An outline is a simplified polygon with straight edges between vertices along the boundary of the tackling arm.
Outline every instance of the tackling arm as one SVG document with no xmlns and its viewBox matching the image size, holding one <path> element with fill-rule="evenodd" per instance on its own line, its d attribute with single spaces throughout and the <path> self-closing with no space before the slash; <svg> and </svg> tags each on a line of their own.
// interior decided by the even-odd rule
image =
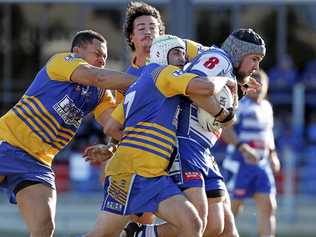
<svg viewBox="0 0 316 237">
<path fill-rule="evenodd" d="M 132 84 L 136 79 L 136 77 L 130 75 L 125 73 L 107 69 L 98 68 L 88 64 L 83 64 L 78 67 L 74 71 L 71 76 L 71 81 L 81 84 L 85 85 L 89 85 L 101 88 L 110 89 L 115 89 L 128 88 L 130 84 Z"/>
</svg>

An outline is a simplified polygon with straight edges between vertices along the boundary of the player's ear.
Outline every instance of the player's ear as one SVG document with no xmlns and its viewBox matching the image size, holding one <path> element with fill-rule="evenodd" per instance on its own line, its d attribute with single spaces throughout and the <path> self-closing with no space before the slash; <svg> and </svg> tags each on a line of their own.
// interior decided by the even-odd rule
<svg viewBox="0 0 316 237">
<path fill-rule="evenodd" d="M 73 47 L 73 48 L 72 52 L 78 54 L 79 52 L 79 48 L 80 47 L 77 46 Z"/>
</svg>

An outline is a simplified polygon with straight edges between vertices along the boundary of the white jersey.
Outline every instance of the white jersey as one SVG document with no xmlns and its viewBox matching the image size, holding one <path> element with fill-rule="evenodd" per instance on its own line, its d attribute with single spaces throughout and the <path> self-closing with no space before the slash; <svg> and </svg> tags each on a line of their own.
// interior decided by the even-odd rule
<svg viewBox="0 0 316 237">
<path fill-rule="evenodd" d="M 201 145 L 205 148 L 209 148 L 213 147 L 215 143 L 221 134 L 221 129 L 216 132 L 210 132 L 202 128 L 198 121 L 197 116 L 197 106 L 188 99 L 184 97 L 181 106 L 182 112 L 180 113 L 178 133 L 178 139 L 189 139 L 193 142 L 197 143 Z M 185 66 L 185 72 L 189 72 L 197 74 L 201 76 L 223 76 L 230 77 L 235 79 L 235 76 L 233 72 L 233 67 L 230 59 L 226 52 L 219 48 L 215 47 L 211 47 L 205 51 L 201 53 L 196 57 L 190 63 Z"/>
<path fill-rule="evenodd" d="M 266 159 L 269 153 L 269 149 L 275 149 L 275 146 L 273 132 L 273 111 L 270 101 L 264 100 L 258 103 L 250 98 L 245 97 L 239 104 L 239 108 L 236 114 L 237 122 L 235 126 L 235 130 L 241 142 L 245 142 L 255 149 L 258 154 L 259 154 L 261 159 Z M 234 150 L 233 146 L 229 144 L 228 149 L 228 154 L 232 154 Z M 236 160 L 237 159 L 241 158 L 236 156 Z"/>
</svg>

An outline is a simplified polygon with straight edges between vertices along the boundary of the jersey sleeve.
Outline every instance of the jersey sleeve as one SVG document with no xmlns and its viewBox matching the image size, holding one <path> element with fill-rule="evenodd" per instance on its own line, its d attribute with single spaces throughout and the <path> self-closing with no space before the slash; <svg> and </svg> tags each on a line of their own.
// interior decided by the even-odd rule
<svg viewBox="0 0 316 237">
<path fill-rule="evenodd" d="M 115 99 L 117 104 L 121 103 L 123 100 L 126 93 L 126 90 L 128 89 L 119 89 L 121 90 L 116 90 L 115 93 Z"/>
<path fill-rule="evenodd" d="M 123 102 L 121 102 L 115 109 L 111 114 L 111 117 L 121 124 L 123 125 L 125 120 L 124 111 Z"/>
<path fill-rule="evenodd" d="M 202 53 L 197 57 L 191 63 L 185 67 L 185 71 L 188 72 L 194 73 L 203 76 L 229 76 L 234 77 L 233 74 L 233 68 L 228 58 L 222 54 L 211 50 Z"/>
<path fill-rule="evenodd" d="M 181 95 L 186 95 L 186 89 L 189 83 L 193 78 L 197 77 L 197 75 L 192 73 L 185 73 L 180 69 L 178 67 L 169 65 L 163 68 L 158 72 L 154 76 L 154 78 L 156 86 L 163 95 L 167 97 L 171 97 L 173 96 L 183 94 Z"/>
<path fill-rule="evenodd" d="M 82 59 L 71 53 L 61 53 L 53 56 L 48 62 L 46 66 L 46 68 L 48 75 L 51 80 L 64 81 L 70 81 L 71 76 L 75 69 L 79 66 L 83 64 L 88 64 L 87 62 Z"/>
<path fill-rule="evenodd" d="M 191 40 L 185 39 L 186 47 L 186 53 L 188 61 L 190 61 L 191 62 L 193 58 L 194 58 L 200 53 L 210 48 L 208 47 L 206 47 L 196 42 Z"/>
<path fill-rule="evenodd" d="M 113 110 L 116 106 L 116 102 L 110 90 L 105 90 L 105 92 L 100 102 L 94 110 L 93 112 L 96 119 L 106 110 L 110 108 L 113 108 Z"/>
</svg>

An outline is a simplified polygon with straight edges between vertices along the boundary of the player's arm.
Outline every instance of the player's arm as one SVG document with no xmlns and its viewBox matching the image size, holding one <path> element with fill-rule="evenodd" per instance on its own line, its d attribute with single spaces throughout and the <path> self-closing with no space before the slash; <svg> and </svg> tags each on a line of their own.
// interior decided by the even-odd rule
<svg viewBox="0 0 316 237">
<path fill-rule="evenodd" d="M 242 154 L 246 161 L 250 163 L 255 164 L 259 161 L 259 158 L 255 150 L 246 143 L 241 142 L 238 137 L 235 131 L 233 126 L 231 127 L 227 127 L 223 128 L 223 130 L 221 136 L 223 140 L 225 143 L 234 145 L 237 150 Z"/>
<path fill-rule="evenodd" d="M 215 77 L 211 76 L 207 77 L 202 77 L 198 76 L 198 77 L 193 78 L 189 83 L 186 89 L 186 94 L 190 96 L 193 95 L 207 96 L 211 96 L 216 94 L 220 91 L 222 90 L 225 85 L 234 86 L 235 82 L 233 81 L 228 77 L 215 76 Z"/>
<path fill-rule="evenodd" d="M 132 84 L 137 78 L 126 73 L 115 71 L 114 70 L 98 68 L 88 64 L 82 64 L 75 69 L 71 76 L 70 80 L 77 83 L 84 85 L 89 85 L 101 88 L 111 89 L 115 89 L 128 88 L 130 84 Z"/>
<path fill-rule="evenodd" d="M 124 112 L 123 103 L 120 103 L 111 114 L 111 115 L 107 120 L 104 126 L 104 133 L 110 136 L 116 140 L 119 141 L 122 139 L 123 135 L 124 114 Z"/>
<path fill-rule="evenodd" d="M 204 109 L 208 112 L 214 116 L 218 115 L 219 116 L 218 120 L 225 123 L 231 120 L 234 116 L 232 112 L 225 109 L 214 99 L 209 99 L 210 96 L 214 95 L 214 93 L 220 91 L 227 83 L 229 79 L 225 77 L 208 77 L 207 79 L 196 74 L 190 73 L 185 73 L 174 66 L 169 65 L 156 74 L 155 82 L 158 89 L 167 97 L 178 95 L 183 95 L 191 97 Z"/>
<path fill-rule="evenodd" d="M 277 152 L 275 147 L 275 143 L 273 131 L 273 112 L 272 107 L 270 104 L 271 116 L 271 126 L 268 133 L 267 138 L 268 147 L 269 151 L 269 159 L 272 171 L 275 173 L 277 173 L 279 172 L 281 167 Z"/>
<path fill-rule="evenodd" d="M 68 82 L 75 82 L 84 85 L 89 85 L 107 89 L 116 89 L 127 88 L 136 78 L 128 74 L 108 69 L 104 69 L 92 66 L 82 59 L 70 53 L 60 53 L 55 55 L 50 59 L 46 65 L 46 71 L 50 79 L 59 81 Z"/>
</svg>

